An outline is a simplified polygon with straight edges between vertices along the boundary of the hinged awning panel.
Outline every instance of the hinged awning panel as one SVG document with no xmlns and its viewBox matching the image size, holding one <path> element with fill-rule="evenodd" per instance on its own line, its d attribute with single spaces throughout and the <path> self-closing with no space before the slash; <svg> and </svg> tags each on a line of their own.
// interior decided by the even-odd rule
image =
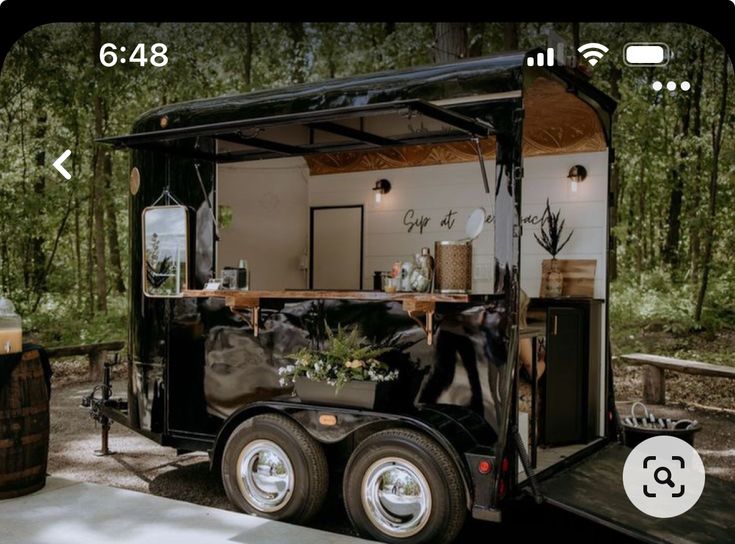
<svg viewBox="0 0 735 544">
<path fill-rule="evenodd" d="M 219 154 L 195 157 L 222 162 L 229 162 L 287 156 L 298 156 L 329 152 L 349 151 L 391 146 L 399 146 L 462 140 L 474 137 L 484 138 L 494 134 L 493 126 L 487 121 L 469 117 L 422 100 L 413 99 L 298 113 L 229 121 L 152 131 L 100 139 L 99 142 L 126 148 L 176 152 L 179 142 L 200 138 L 212 138 L 220 141 Z"/>
</svg>

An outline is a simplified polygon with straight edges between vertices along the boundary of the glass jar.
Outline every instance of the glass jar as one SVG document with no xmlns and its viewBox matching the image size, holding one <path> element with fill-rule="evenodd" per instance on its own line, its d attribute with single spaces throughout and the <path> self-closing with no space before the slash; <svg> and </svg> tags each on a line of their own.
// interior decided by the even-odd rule
<svg viewBox="0 0 735 544">
<path fill-rule="evenodd" d="M 22 352 L 22 324 L 20 316 L 15 312 L 15 308 L 13 304 L 10 300 L 0 297 L 0 355 Z"/>
</svg>

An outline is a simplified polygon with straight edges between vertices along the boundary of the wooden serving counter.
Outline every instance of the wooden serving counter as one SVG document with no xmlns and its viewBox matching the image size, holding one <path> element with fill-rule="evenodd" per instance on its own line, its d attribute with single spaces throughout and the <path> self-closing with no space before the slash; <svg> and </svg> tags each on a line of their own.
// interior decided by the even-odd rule
<svg viewBox="0 0 735 544">
<path fill-rule="evenodd" d="M 403 309 L 425 330 L 429 346 L 433 341 L 433 317 L 438 303 L 468 303 L 474 300 L 482 299 L 483 295 L 403 292 L 390 293 L 379 291 L 313 290 L 184 290 L 183 296 L 187 298 L 224 298 L 226 305 L 235 313 L 252 326 L 254 336 L 259 335 L 261 300 L 276 299 L 295 301 L 300 300 L 349 300 L 379 302 L 393 301 L 402 303 Z M 251 310 L 251 317 L 245 316 L 242 310 Z M 419 320 L 419 316 L 424 316 L 424 321 Z"/>
</svg>

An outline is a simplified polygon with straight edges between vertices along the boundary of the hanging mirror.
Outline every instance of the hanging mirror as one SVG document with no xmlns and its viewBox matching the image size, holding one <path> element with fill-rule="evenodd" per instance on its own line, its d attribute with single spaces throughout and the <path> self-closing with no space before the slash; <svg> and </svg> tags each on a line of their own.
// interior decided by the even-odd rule
<svg viewBox="0 0 735 544">
<path fill-rule="evenodd" d="M 146 208 L 143 212 L 144 280 L 144 292 L 147 297 L 181 297 L 188 282 L 188 223 L 187 208 L 179 205 L 159 206 Z"/>
</svg>

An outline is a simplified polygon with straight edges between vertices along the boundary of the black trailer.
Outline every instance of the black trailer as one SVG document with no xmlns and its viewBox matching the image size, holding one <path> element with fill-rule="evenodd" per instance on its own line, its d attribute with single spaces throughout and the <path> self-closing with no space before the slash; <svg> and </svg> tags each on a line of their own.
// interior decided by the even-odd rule
<svg viewBox="0 0 735 544">
<path fill-rule="evenodd" d="M 613 100 L 590 84 L 585 76 L 566 67 L 530 66 L 531 51 L 316 83 L 164 106 L 140 116 L 129 135 L 103 139 L 104 143 L 131 150 L 130 241 L 130 314 L 127 399 L 92 399 L 94 412 L 179 451 L 207 451 L 233 503 L 246 512 L 293 522 L 305 521 L 321 507 L 329 479 L 344 475 L 344 498 L 351 521 L 362 535 L 389 542 L 451 542 L 467 516 L 501 522 L 503 506 L 525 492 L 581 512 L 623 494 L 622 487 L 600 489 L 568 471 L 602 465 L 619 454 L 607 331 L 607 273 L 609 186 Z M 373 171 L 385 168 L 432 168 L 457 163 L 471 164 L 473 180 L 492 212 L 492 281 L 487 289 L 457 297 L 400 295 L 369 290 L 367 250 L 360 244 L 360 286 L 351 290 L 307 289 L 309 284 L 266 286 L 275 273 L 257 273 L 271 265 L 294 266 L 276 250 L 287 238 L 268 238 L 272 252 L 256 256 L 251 291 L 235 292 L 202 290 L 223 265 L 225 233 L 223 180 L 233 165 L 245 165 L 235 178 L 273 188 L 260 200 L 239 205 L 230 183 L 228 213 L 237 218 L 267 210 L 276 215 L 286 192 L 276 194 L 278 168 L 266 179 L 248 168 L 294 157 L 306 164 L 310 175 Z M 541 317 L 536 326 L 520 326 L 524 215 L 522 189 L 530 158 L 562 157 L 560 164 L 586 152 L 595 156 L 603 212 L 596 214 L 599 252 L 596 295 L 580 299 L 532 299 L 531 308 Z M 314 321 L 358 325 L 366 338 L 395 341 L 416 370 L 395 409 L 381 411 L 305 403 L 278 382 L 278 368 L 288 364 L 286 356 L 309 340 Z M 539 416 L 539 386 L 532 387 L 530 416 L 519 422 L 519 345 L 526 338 L 546 338 L 549 374 L 544 395 L 557 399 L 549 410 Z M 147 221 L 167 224 L 177 241 L 174 272 L 146 269 L 146 236 Z M 629 522 L 617 524 L 601 513 L 604 522 L 634 535 L 636 513 L 630 506 Z M 251 227 L 238 234 L 242 243 L 266 235 Z M 578 490 L 568 490 L 570 481 L 583 485 L 587 498 L 580 507 Z M 330 208 L 310 198 L 312 238 L 314 209 Z M 563 487 L 562 498 L 555 498 L 554 488 Z M 559 388 L 558 379 L 574 384 Z"/>
</svg>

